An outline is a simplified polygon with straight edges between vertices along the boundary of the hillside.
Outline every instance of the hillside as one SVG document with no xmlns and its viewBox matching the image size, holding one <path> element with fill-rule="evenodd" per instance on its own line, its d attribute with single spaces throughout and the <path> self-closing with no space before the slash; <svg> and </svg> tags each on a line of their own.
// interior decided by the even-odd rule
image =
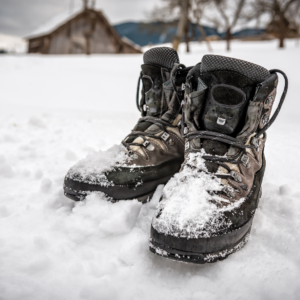
<svg viewBox="0 0 300 300">
<path fill-rule="evenodd" d="M 177 26 L 177 22 L 172 22 L 168 23 L 158 22 L 143 23 L 139 22 L 126 22 L 119 24 L 113 26 L 121 36 L 125 36 L 136 44 L 140 45 L 140 46 L 164 44 L 165 43 L 172 43 L 173 38 L 176 34 Z M 233 32 L 233 38 L 244 38 L 256 36 L 259 36 L 265 32 L 265 29 L 251 28 L 244 28 Z M 192 23 L 190 27 L 189 36 L 191 37 L 191 41 L 197 41 L 203 37 L 197 25 Z M 225 33 L 219 31 L 215 28 L 203 25 L 203 28 L 207 36 L 216 36 L 220 38 L 225 38 Z"/>
</svg>

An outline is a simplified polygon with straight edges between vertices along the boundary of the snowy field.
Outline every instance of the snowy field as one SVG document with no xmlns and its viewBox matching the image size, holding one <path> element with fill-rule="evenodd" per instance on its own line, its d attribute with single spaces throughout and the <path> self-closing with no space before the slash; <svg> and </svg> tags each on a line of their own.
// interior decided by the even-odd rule
<svg viewBox="0 0 300 300">
<path fill-rule="evenodd" d="M 300 163 L 299 156 L 300 106 L 299 92 L 300 48 L 295 46 L 295 41 L 288 41 L 286 50 L 277 50 L 277 41 L 265 42 L 234 42 L 230 54 L 225 52 L 224 42 L 212 42 L 214 54 L 227 55 L 251 61 L 269 69 L 278 68 L 286 72 L 291 83 L 286 101 L 276 122 L 268 131 L 266 150 L 267 168 L 263 184 L 263 196 L 256 213 L 249 243 L 241 250 L 224 261 L 205 265 L 190 265 L 165 259 L 148 252 L 148 242 L 151 220 L 163 187 L 159 186 L 151 202 L 143 205 L 136 201 L 112 203 L 106 201 L 104 197 L 90 195 L 85 202 L 76 203 L 64 197 L 62 192 L 63 178 L 69 168 L 79 159 L 94 151 L 103 151 L 120 142 L 130 131 L 139 117 L 135 104 L 136 85 L 143 55 L 51 56 L 28 55 L 18 56 L 0 56 L 0 180 L 1 184 L 0 205 L 0 299 L 10 300 L 85 299 L 89 300 L 126 299 L 231 299 L 300 299 Z M 187 65 L 195 65 L 207 51 L 205 45 L 193 44 L 191 54 L 180 53 L 181 62 Z M 282 88 L 282 78 L 280 78 L 279 94 Z"/>
<path fill-rule="evenodd" d="M 4 50 L 9 53 L 26 53 L 27 51 L 27 41 L 24 39 L 19 37 L 3 34 L 0 33 L 0 50 Z"/>
</svg>

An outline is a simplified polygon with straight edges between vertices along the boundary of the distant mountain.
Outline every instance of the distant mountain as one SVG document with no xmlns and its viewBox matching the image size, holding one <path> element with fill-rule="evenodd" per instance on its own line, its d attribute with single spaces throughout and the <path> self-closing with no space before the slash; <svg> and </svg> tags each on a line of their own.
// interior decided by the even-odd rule
<svg viewBox="0 0 300 300">
<path fill-rule="evenodd" d="M 177 21 L 172 22 L 152 22 L 148 23 L 138 22 L 125 22 L 114 26 L 117 32 L 122 36 L 124 36 L 132 41 L 136 44 L 141 46 L 145 46 L 151 44 L 155 45 L 158 44 L 168 43 L 172 42 L 173 38 L 176 34 L 177 26 Z M 264 29 L 252 28 L 244 28 L 244 29 L 237 31 L 232 34 L 234 38 L 243 38 L 262 35 L 265 31 Z M 225 38 L 225 33 L 220 33 L 216 28 L 203 25 L 202 26 L 207 36 L 217 36 L 221 39 Z M 190 26 L 189 35 L 193 41 L 199 40 L 202 36 L 201 32 L 196 24 L 192 23 Z"/>
<path fill-rule="evenodd" d="M 149 44 L 159 44 L 172 42 L 173 38 L 176 34 L 177 26 L 177 21 L 172 22 L 152 22 L 148 23 L 134 22 L 127 22 L 116 25 L 114 27 L 118 33 L 122 36 L 124 36 L 140 46 L 145 46 Z M 202 36 L 196 24 L 191 24 L 189 34 L 194 40 L 198 40 Z M 218 32 L 215 28 L 207 26 L 203 26 L 207 36 L 214 35 L 220 36 Z"/>
<path fill-rule="evenodd" d="M 264 34 L 265 33 L 265 29 L 259 28 L 246 28 L 239 30 L 232 33 L 232 37 L 234 38 L 241 39 L 249 37 L 256 37 Z M 220 38 L 223 39 L 226 37 L 226 33 L 224 32 L 223 32 L 219 34 Z"/>
<path fill-rule="evenodd" d="M 240 30 L 233 33 L 233 36 L 236 38 L 242 38 L 254 36 L 259 36 L 265 33 L 265 29 L 257 28 L 246 28 L 241 30 Z"/>
</svg>

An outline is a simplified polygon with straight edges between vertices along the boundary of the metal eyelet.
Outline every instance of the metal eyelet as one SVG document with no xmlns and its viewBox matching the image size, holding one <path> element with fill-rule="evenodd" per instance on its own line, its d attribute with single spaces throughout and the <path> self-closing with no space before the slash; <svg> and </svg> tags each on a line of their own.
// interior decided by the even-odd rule
<svg viewBox="0 0 300 300">
<path fill-rule="evenodd" d="M 186 142 L 185 145 L 185 151 L 187 151 L 190 147 L 190 143 L 188 142 Z"/>
<path fill-rule="evenodd" d="M 268 105 L 273 101 L 274 97 L 273 96 L 269 96 L 269 98 L 268 96 L 265 102 L 266 105 Z"/>
<path fill-rule="evenodd" d="M 173 144 L 174 146 L 174 140 L 170 138 L 168 141 L 168 144 L 172 146 Z"/>
<path fill-rule="evenodd" d="M 255 146 L 256 148 L 260 146 L 261 144 L 261 140 L 255 137 L 254 136 L 251 140 L 251 144 Z"/>
<path fill-rule="evenodd" d="M 249 157 L 247 155 L 243 154 L 241 158 L 242 163 L 244 166 L 245 167 L 248 169 L 249 169 L 251 165 Z"/>
<path fill-rule="evenodd" d="M 261 140 L 255 137 L 254 136 L 251 140 L 251 144 L 255 146 L 257 152 L 259 152 L 259 147 L 261 144 Z"/>
<path fill-rule="evenodd" d="M 128 156 L 132 159 L 134 159 L 132 160 L 138 159 L 137 153 L 136 155 L 132 150 L 130 150 L 128 152 Z"/>
<path fill-rule="evenodd" d="M 267 114 L 265 114 L 262 118 L 262 124 L 264 125 L 268 122 L 268 118 L 269 119 Z"/>
<path fill-rule="evenodd" d="M 224 187 L 222 191 L 230 198 L 236 197 L 235 196 L 234 189 L 230 187 L 226 186 L 228 187 Z"/>
<path fill-rule="evenodd" d="M 150 143 L 147 147 L 147 150 L 152 151 L 156 148 Z"/>
<path fill-rule="evenodd" d="M 248 191 L 248 186 L 246 184 L 242 184 L 241 186 L 240 184 L 240 188 L 245 191 Z"/>
<path fill-rule="evenodd" d="M 192 94 L 187 94 L 186 92 L 185 96 L 186 102 L 189 104 L 191 104 L 191 97 L 190 99 L 191 95 Z M 184 101 L 184 100 L 183 99 L 183 101 Z"/>
<path fill-rule="evenodd" d="M 143 142 L 143 146 L 146 147 L 151 143 L 147 140 Z"/>
<path fill-rule="evenodd" d="M 241 183 L 242 182 L 242 178 L 241 177 L 237 172 L 233 171 L 231 171 L 230 174 L 235 181 Z"/>
<path fill-rule="evenodd" d="M 161 138 L 165 141 L 167 141 L 169 138 L 170 136 L 171 135 L 166 132 L 164 132 L 161 136 Z"/>
<path fill-rule="evenodd" d="M 147 150 L 152 151 L 156 148 L 147 140 L 146 141 L 145 140 L 143 144 L 142 144 Z"/>
</svg>

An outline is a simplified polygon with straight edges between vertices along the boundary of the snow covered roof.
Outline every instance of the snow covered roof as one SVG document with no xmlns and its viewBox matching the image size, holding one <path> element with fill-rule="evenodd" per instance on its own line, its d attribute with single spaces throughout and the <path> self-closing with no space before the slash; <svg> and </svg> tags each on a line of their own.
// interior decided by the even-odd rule
<svg viewBox="0 0 300 300">
<path fill-rule="evenodd" d="M 62 25 L 70 20 L 80 13 L 82 12 L 82 7 L 76 7 L 72 12 L 68 11 L 66 11 L 57 15 L 49 20 L 41 26 L 39 27 L 26 37 L 27 39 L 36 37 L 46 35 L 50 33 L 58 28 Z"/>
<path fill-rule="evenodd" d="M 58 15 L 51 19 L 42 26 L 38 28 L 25 38 L 28 40 L 31 40 L 36 38 L 45 36 L 53 32 L 65 24 L 71 21 L 78 16 L 85 12 L 82 7 L 78 7 L 71 12 L 65 12 Z M 140 47 L 133 42 L 127 38 L 121 37 L 115 29 L 111 26 L 106 18 L 101 11 L 92 9 L 88 9 L 88 11 L 92 11 L 96 13 L 100 17 L 110 33 L 116 40 L 120 44 L 126 45 L 131 48 L 141 52 Z"/>
<path fill-rule="evenodd" d="M 133 41 L 124 36 L 122 36 L 121 39 L 124 43 L 131 46 L 140 51 L 141 51 L 141 47 L 133 42 Z"/>
</svg>

